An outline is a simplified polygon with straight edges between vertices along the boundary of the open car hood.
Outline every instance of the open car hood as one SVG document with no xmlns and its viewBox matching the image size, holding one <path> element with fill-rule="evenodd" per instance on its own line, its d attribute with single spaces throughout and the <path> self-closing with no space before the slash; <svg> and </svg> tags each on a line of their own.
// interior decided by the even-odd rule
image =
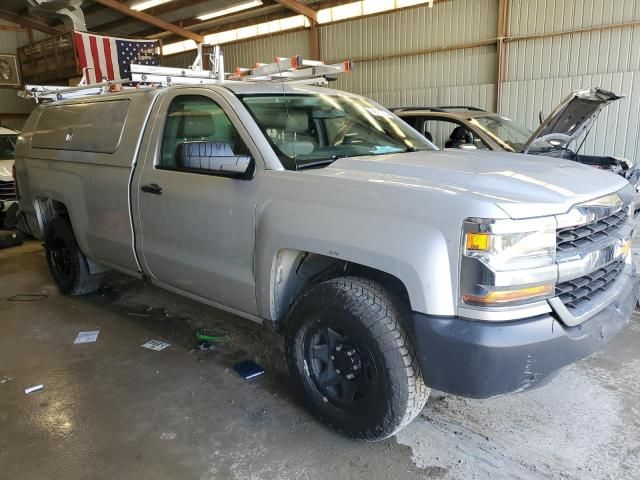
<svg viewBox="0 0 640 480">
<path fill-rule="evenodd" d="M 555 109 L 541 124 L 524 146 L 523 153 L 527 152 L 538 143 L 547 142 L 558 148 L 564 148 L 590 129 L 602 109 L 612 102 L 624 97 L 599 88 L 588 89 L 575 91 L 562 102 Z"/>
</svg>

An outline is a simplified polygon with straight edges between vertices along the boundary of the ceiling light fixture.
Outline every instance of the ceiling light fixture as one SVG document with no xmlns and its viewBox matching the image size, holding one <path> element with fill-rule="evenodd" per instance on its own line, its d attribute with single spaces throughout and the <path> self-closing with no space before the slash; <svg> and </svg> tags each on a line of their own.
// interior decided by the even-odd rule
<svg viewBox="0 0 640 480">
<path fill-rule="evenodd" d="M 131 5 L 130 8 L 134 10 L 139 11 L 146 10 L 159 5 L 170 2 L 172 0 L 148 0 L 141 2 Z"/>
<path fill-rule="evenodd" d="M 208 20 L 226 15 L 237 12 L 256 7 L 260 6 L 263 4 L 262 0 L 255 0 L 239 4 L 223 9 L 214 11 L 197 17 L 198 19 L 203 21 Z"/>
</svg>

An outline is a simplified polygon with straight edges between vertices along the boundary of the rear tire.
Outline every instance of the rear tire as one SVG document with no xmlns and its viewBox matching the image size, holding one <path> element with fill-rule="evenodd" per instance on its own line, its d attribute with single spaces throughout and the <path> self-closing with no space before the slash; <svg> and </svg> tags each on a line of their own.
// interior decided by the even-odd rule
<svg viewBox="0 0 640 480">
<path fill-rule="evenodd" d="M 370 440 L 381 440 L 391 436 L 411 422 L 423 408 L 431 391 L 423 381 L 412 341 L 405 326 L 408 309 L 401 301 L 375 281 L 359 277 L 340 277 L 323 282 L 304 292 L 294 305 L 286 326 L 285 343 L 290 374 L 297 387 L 304 395 L 304 401 L 309 410 L 324 423 L 344 434 L 356 438 Z"/>
<path fill-rule="evenodd" d="M 45 232 L 45 250 L 50 273 L 61 292 L 72 296 L 85 294 L 93 292 L 99 288 L 102 276 L 101 274 L 91 274 L 89 268 L 87 259 L 78 246 L 71 226 L 67 218 L 57 216 L 49 222 Z"/>
</svg>

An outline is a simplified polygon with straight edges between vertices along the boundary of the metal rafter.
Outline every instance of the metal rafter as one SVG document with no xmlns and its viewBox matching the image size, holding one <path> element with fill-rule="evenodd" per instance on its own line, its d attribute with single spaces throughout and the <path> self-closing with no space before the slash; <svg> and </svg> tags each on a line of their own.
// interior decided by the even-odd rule
<svg viewBox="0 0 640 480">
<path fill-rule="evenodd" d="M 303 15 L 311 20 L 312 23 L 317 23 L 317 13 L 315 10 L 304 4 L 303 4 L 296 0 L 274 0 L 278 3 L 299 14 Z"/>
<path fill-rule="evenodd" d="M 264 0 L 264 5 L 251 10 L 230 14 L 213 20 L 201 21 L 196 18 L 189 17 L 174 21 L 174 23 L 184 28 L 196 31 L 202 35 L 251 25 L 264 22 L 268 14 L 268 21 L 296 15 L 296 12 L 273 0 Z M 172 41 L 176 38 L 159 29 L 153 28 L 132 32 L 130 36 L 161 38 L 166 41 Z M 181 2 L 190 2 L 194 0 L 177 0 L 149 9 L 153 14 L 160 14 L 187 6 Z M 334 6 L 352 2 L 354 0 L 333 0 L 331 1 L 317 1 L 313 3 L 313 9 L 325 8 L 325 5 Z M 92 30 L 99 32 L 122 26 L 124 21 L 120 20 L 92 27 Z M 242 18 L 249 12 L 254 13 L 250 18 Z M 171 5 L 175 5 L 176 9 L 166 9 Z M 264 12 L 264 15 L 255 15 L 256 12 Z"/>
<path fill-rule="evenodd" d="M 40 20 L 28 15 L 19 15 L 3 9 L 0 9 L 0 17 L 11 22 L 26 28 L 31 28 L 42 32 L 52 36 L 56 36 L 65 32 L 65 30 L 47 25 L 47 24 Z"/>
<path fill-rule="evenodd" d="M 213 19 L 203 21 L 195 17 L 188 17 L 177 20 L 173 22 L 182 28 L 196 31 L 194 27 L 199 29 L 203 29 L 210 25 L 221 22 L 224 25 L 241 21 L 249 22 L 253 21 L 255 23 L 254 19 L 265 18 L 257 13 L 271 16 L 273 12 L 288 12 L 290 11 L 274 3 L 270 4 L 265 2 L 266 6 L 262 6 L 248 11 L 234 13 Z M 120 19 L 93 27 L 92 30 L 99 32 L 110 31 L 108 30 L 121 28 L 132 23 L 136 23 L 136 20 L 126 20 Z M 147 37 L 148 36 L 162 36 L 168 33 L 156 28 L 146 29 L 137 31 L 132 33 L 133 36 Z M 247 20 L 242 17 L 246 16 L 247 12 L 251 12 L 253 16 Z M 154 15 L 158 14 L 154 12 Z"/>
<path fill-rule="evenodd" d="M 173 11 L 199 4 L 202 4 L 202 0 L 176 0 L 153 7 L 144 12 L 150 15 L 155 16 L 162 15 Z M 115 20 L 94 26 L 92 30 L 99 32 L 107 31 L 114 28 L 133 23 L 140 20 L 132 18 L 120 18 Z M 179 26 L 184 27 L 181 22 L 182 20 L 176 22 Z"/>
<path fill-rule="evenodd" d="M 194 32 L 187 30 L 176 25 L 165 21 L 159 18 L 141 11 L 137 11 L 130 8 L 126 5 L 122 4 L 115 0 L 93 0 L 93 1 L 111 9 L 119 12 L 159 28 L 163 30 L 171 32 L 184 38 L 190 39 L 200 43 L 204 43 L 204 37 Z"/>
<path fill-rule="evenodd" d="M 205 35 L 242 27 L 249 26 L 269 21 L 290 17 L 295 15 L 295 13 L 276 5 L 271 5 L 267 7 L 261 7 L 257 10 L 260 14 L 244 19 L 242 14 L 233 14 L 226 17 L 220 17 L 214 20 L 200 21 L 196 19 L 183 19 L 178 22 L 183 28 L 196 29 L 201 35 Z M 133 36 L 153 38 L 163 38 L 164 41 L 172 41 L 176 37 L 155 29 L 146 29 L 146 30 L 134 32 Z"/>
</svg>

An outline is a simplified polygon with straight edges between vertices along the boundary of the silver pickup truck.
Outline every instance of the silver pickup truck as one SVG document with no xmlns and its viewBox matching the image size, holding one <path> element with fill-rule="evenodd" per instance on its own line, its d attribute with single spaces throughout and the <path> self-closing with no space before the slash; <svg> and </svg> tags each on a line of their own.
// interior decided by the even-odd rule
<svg viewBox="0 0 640 480">
<path fill-rule="evenodd" d="M 485 399 L 542 385 L 560 368 L 599 349 L 627 325 L 638 296 L 629 248 L 636 208 L 633 187 L 622 177 L 565 160 L 495 152 L 441 151 L 390 112 L 364 97 L 317 87 L 230 82 L 223 85 L 146 88 L 39 105 L 30 116 L 18 140 L 16 162 L 19 206 L 35 236 L 45 240 L 49 269 L 61 292 L 73 295 L 95 291 L 106 268 L 146 279 L 157 286 L 258 322 L 268 322 L 283 332 L 291 377 L 311 411 L 321 420 L 351 437 L 385 439 L 409 423 L 423 408 L 431 387 L 460 396 Z"/>
</svg>

